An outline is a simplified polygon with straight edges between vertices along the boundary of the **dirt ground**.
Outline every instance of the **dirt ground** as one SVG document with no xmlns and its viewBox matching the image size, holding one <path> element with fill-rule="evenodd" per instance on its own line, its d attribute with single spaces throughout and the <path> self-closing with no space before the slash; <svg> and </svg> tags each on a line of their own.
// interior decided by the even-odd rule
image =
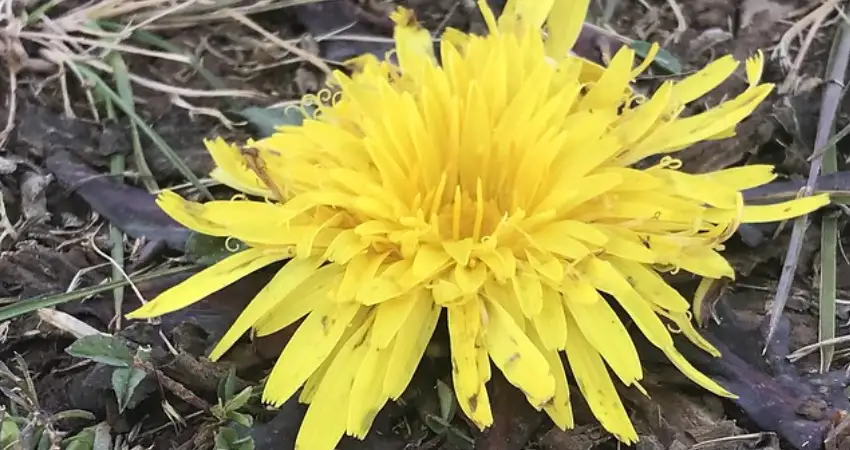
<svg viewBox="0 0 850 450">
<path fill-rule="evenodd" d="M 362 52 L 385 53 L 393 30 L 386 16 L 396 3 L 407 4 L 435 34 L 448 27 L 481 32 L 483 23 L 472 0 L 331 0 L 323 2 L 227 1 L 232 9 L 196 10 L 203 2 L 124 2 L 124 9 L 102 6 L 97 20 L 84 20 L 76 8 L 100 4 L 67 0 L 36 14 L 43 2 L 2 0 L 0 81 L 0 125 L 9 123 L 0 138 L 0 393 L 0 448 L 152 449 L 290 449 L 305 409 L 293 401 L 275 411 L 261 406 L 258 386 L 287 339 L 287 331 L 239 345 L 221 363 L 213 364 L 203 357 L 275 268 L 258 272 L 191 307 L 152 323 L 121 321 L 120 315 L 198 270 L 180 262 L 206 263 L 215 257 L 216 242 L 206 242 L 172 223 L 153 203 L 151 192 L 176 185 L 185 196 L 202 198 L 188 175 L 205 182 L 212 165 L 201 140 L 217 136 L 237 141 L 262 134 L 268 121 L 280 117 L 264 109 L 318 90 L 324 83 L 327 69 Z M 822 367 L 823 349 L 795 357 L 794 351 L 819 342 L 823 323 L 835 324 L 834 336 L 845 336 L 850 318 L 850 266 L 841 247 L 846 209 L 835 208 L 830 217 L 839 235 L 834 308 L 820 308 L 822 261 L 821 215 L 815 215 L 805 237 L 790 298 L 776 332 L 766 344 L 764 323 L 788 247 L 791 225 L 756 228 L 731 240 L 726 253 L 739 271 L 740 277 L 715 295 L 706 336 L 728 356 L 712 361 L 682 345 L 699 368 L 738 390 L 738 400 L 725 402 L 695 388 L 646 346 L 646 396 L 621 391 L 641 437 L 639 449 L 850 449 L 845 430 L 848 353 L 838 341 L 829 367 Z M 730 139 L 698 145 L 681 153 L 687 171 L 702 172 L 740 164 L 771 163 L 795 187 L 807 178 L 823 103 L 843 99 L 827 92 L 829 84 L 843 85 L 846 74 L 828 75 L 831 49 L 842 28 L 842 0 L 597 0 L 589 18 L 598 28 L 585 30 L 576 52 L 603 62 L 625 41 L 659 41 L 668 55 L 669 65 L 655 65 L 636 87 L 650 89 L 677 70 L 685 74 L 726 53 L 742 59 L 762 48 L 766 56 L 765 81 L 777 83 L 777 89 Z M 602 431 L 580 400 L 575 401 L 577 428 L 563 432 L 527 405 L 522 395 L 494 373 L 491 396 L 496 423 L 482 434 L 453 411 L 445 336 L 437 336 L 402 401 L 383 410 L 366 441 L 343 440 L 344 449 L 614 449 L 623 447 Z M 692 107 L 711 106 L 742 89 L 746 81 L 737 75 Z M 105 331 L 118 340 L 89 342 L 92 347 L 68 349 L 79 337 Z M 107 283 L 124 278 L 112 265 L 116 260 L 132 277 L 145 277 L 132 287 Z M 842 100 L 833 129 L 845 128 L 850 104 Z M 850 153 L 846 140 L 837 141 L 839 171 Z M 850 191 L 850 181 L 839 172 L 832 181 L 836 191 Z M 693 280 L 682 276 L 673 280 L 682 291 L 693 292 Z M 182 172 L 161 148 L 164 141 L 184 165 Z M 226 188 L 209 187 L 214 196 L 228 195 Z M 131 25 L 137 34 L 114 34 Z"/>
</svg>

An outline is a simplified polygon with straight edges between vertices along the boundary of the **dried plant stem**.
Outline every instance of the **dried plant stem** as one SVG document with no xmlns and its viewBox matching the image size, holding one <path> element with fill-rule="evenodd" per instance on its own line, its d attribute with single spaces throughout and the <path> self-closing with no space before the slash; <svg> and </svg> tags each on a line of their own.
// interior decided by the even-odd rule
<svg viewBox="0 0 850 450">
<path fill-rule="evenodd" d="M 827 84 L 824 90 L 823 98 L 820 109 L 818 126 L 815 140 L 814 149 L 823 148 L 830 138 L 839 106 L 844 85 L 844 81 L 850 55 L 850 26 L 846 23 L 842 23 L 839 29 L 841 36 L 830 57 L 826 79 Z M 770 342 L 777 328 L 789 296 L 803 243 L 804 236 L 810 220 L 808 215 L 803 215 L 795 220 L 793 229 L 775 296 L 771 305 L 768 317 L 769 325 L 766 342 Z M 823 153 L 812 160 L 806 186 L 801 192 L 801 196 L 809 196 L 814 192 L 823 163 Z"/>
</svg>

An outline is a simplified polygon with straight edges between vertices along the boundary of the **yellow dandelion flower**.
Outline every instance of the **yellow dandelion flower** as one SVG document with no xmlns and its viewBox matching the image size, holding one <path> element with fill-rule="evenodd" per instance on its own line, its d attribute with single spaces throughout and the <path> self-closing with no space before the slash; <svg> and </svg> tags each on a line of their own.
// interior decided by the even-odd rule
<svg viewBox="0 0 850 450">
<path fill-rule="evenodd" d="M 723 57 L 679 82 L 666 81 L 651 97 L 639 96 L 629 85 L 649 62 L 635 67 L 635 51 L 623 47 L 604 68 L 570 54 L 588 7 L 588 0 L 510 0 L 498 20 L 483 0 L 478 1 L 490 31 L 485 37 L 447 31 L 435 56 L 429 35 L 407 9 L 394 12 L 396 65 L 367 55 L 355 60 L 355 74 L 334 73 L 335 91 L 304 100 L 318 103 L 318 113 L 242 149 L 219 140 L 207 144 L 217 165 L 212 175 L 223 183 L 265 200 L 238 199 L 197 204 L 165 191 L 157 203 L 181 224 L 205 234 L 238 238 L 250 247 L 204 270 L 130 314 L 134 318 L 154 317 L 180 309 L 272 262 L 289 260 L 237 319 L 210 356 L 218 359 L 248 330 L 266 336 L 303 319 L 269 375 L 263 399 L 278 406 L 301 389 L 300 400 L 310 404 L 295 446 L 304 450 L 332 450 L 345 433 L 363 439 L 379 409 L 406 389 L 443 312 L 447 319 L 455 392 L 462 411 L 481 429 L 493 423 L 486 387 L 492 364 L 539 409 L 544 409 L 561 429 L 574 426 L 566 375 L 568 368 L 594 414 L 606 429 L 628 444 L 638 438 L 611 379 L 641 390 L 642 361 L 615 309 L 624 311 L 651 343 L 693 382 L 723 397 L 732 395 L 693 367 L 675 348 L 670 330 L 674 328 L 709 353 L 718 353 L 692 326 L 688 302 L 659 276 L 660 271 L 681 269 L 711 280 L 735 275 L 719 250 L 740 223 L 786 220 L 828 204 L 826 195 L 769 205 L 744 205 L 740 191 L 772 181 L 772 166 L 749 166 L 696 175 L 679 172 L 680 162 L 668 155 L 699 141 L 724 138 L 769 94 L 773 85 L 760 83 L 761 53 L 745 63 L 749 86 L 740 94 L 702 113 L 679 118 L 684 106 L 717 86 L 739 67 L 732 57 Z M 637 171 L 632 164 L 662 154 L 660 163 Z"/>
</svg>

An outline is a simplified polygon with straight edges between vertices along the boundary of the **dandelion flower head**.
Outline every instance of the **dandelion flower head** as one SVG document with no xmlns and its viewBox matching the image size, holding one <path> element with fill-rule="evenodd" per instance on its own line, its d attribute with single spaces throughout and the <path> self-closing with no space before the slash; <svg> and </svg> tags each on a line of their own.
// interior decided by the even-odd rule
<svg viewBox="0 0 850 450">
<path fill-rule="evenodd" d="M 216 360 L 249 330 L 262 337 L 297 323 L 297 328 L 266 381 L 263 400 L 278 406 L 297 393 L 309 405 L 295 448 L 306 450 L 332 450 L 345 433 L 363 439 L 380 409 L 405 391 L 443 313 L 449 332 L 453 388 L 462 412 L 482 430 L 493 422 L 487 388 L 492 365 L 562 429 L 574 426 L 567 372 L 602 426 L 626 444 L 638 440 L 613 381 L 639 389 L 643 373 L 639 355 L 621 319 L 623 315 L 688 378 L 716 395 L 732 395 L 691 365 L 676 349 L 670 332 L 678 332 L 709 353 L 719 354 L 692 326 L 688 302 L 660 276 L 663 271 L 683 270 L 707 279 L 733 278 L 735 273 L 719 250 L 740 223 L 778 221 L 808 213 L 828 203 L 827 196 L 814 196 L 772 205 L 744 205 L 741 191 L 775 179 L 772 166 L 754 165 L 701 174 L 685 174 L 671 154 L 700 141 L 727 138 L 770 92 L 773 85 L 761 83 L 762 54 L 745 61 L 748 85 L 742 93 L 698 114 L 682 117 L 685 106 L 729 78 L 739 65 L 730 55 L 679 81 L 666 81 L 649 97 L 635 93 L 630 84 L 648 66 L 657 47 L 636 67 L 634 50 L 622 47 L 604 68 L 571 54 L 590 0 L 509 0 L 500 18 L 478 0 L 489 31 L 484 37 L 448 29 L 435 52 L 431 37 L 407 9 L 395 11 L 395 63 L 370 56 L 357 57 L 353 74 L 334 73 L 334 93 L 304 99 L 318 108 L 298 126 L 283 126 L 273 135 L 240 148 L 220 139 L 206 143 L 217 165 L 212 177 L 248 195 L 198 204 L 166 191 L 157 200 L 162 209 L 182 224 L 203 234 L 237 238 L 249 247 L 203 270 L 130 314 L 139 319 L 176 311 L 271 263 L 287 261 L 244 310 L 210 355 Z M 634 165 L 651 157 L 658 161 L 644 170 Z"/>
</svg>

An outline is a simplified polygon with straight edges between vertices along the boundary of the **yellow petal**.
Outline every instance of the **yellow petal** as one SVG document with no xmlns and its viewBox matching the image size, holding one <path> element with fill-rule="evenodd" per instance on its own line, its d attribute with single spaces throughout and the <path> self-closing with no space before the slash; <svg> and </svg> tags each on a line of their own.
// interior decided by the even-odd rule
<svg viewBox="0 0 850 450">
<path fill-rule="evenodd" d="M 389 254 L 388 252 L 377 254 L 370 252 L 355 255 L 346 266 L 346 271 L 336 291 L 336 297 L 338 301 L 343 302 L 354 300 L 361 285 L 370 282 L 375 276 Z"/>
<path fill-rule="evenodd" d="M 351 402 L 351 388 L 358 371 L 369 348 L 364 342 L 372 321 L 366 320 L 345 344 L 328 369 L 332 376 L 325 377 L 320 384 L 304 418 L 296 438 L 295 449 L 302 450 L 334 450 L 345 432 L 348 419 L 348 413 Z M 271 377 L 267 383 L 267 392 L 271 386 Z"/>
<path fill-rule="evenodd" d="M 625 385 L 631 385 L 642 378 L 642 368 L 638 354 L 630 336 L 619 318 L 607 301 L 601 298 L 594 302 L 590 303 L 576 301 L 574 296 L 569 293 L 565 293 L 564 300 L 568 314 L 575 318 L 578 329 L 570 328 L 569 332 L 580 332 L 589 345 L 599 353 Z"/>
<path fill-rule="evenodd" d="M 489 33 L 497 34 L 499 30 L 496 20 L 492 11 L 489 6 L 487 0 L 478 0 L 477 4 L 483 16 L 488 27 Z"/>
<path fill-rule="evenodd" d="M 232 188 L 246 193 L 263 197 L 270 197 L 272 193 L 263 182 L 247 165 L 240 149 L 235 145 L 227 143 L 221 137 L 214 140 L 205 140 L 204 143 L 216 166 L 210 174 L 212 178 Z"/>
<path fill-rule="evenodd" d="M 371 335 L 371 345 L 381 349 L 386 348 L 396 335 L 407 318 L 419 301 L 418 296 L 425 295 L 421 289 L 414 292 L 383 303 L 378 305 L 375 322 Z"/>
<path fill-rule="evenodd" d="M 623 227 L 615 226 L 598 226 L 597 229 L 606 235 L 607 241 L 603 248 L 606 253 L 625 259 L 642 263 L 651 264 L 657 261 L 658 257 L 651 248 L 647 248 L 643 243 L 638 235 Z"/>
<path fill-rule="evenodd" d="M 770 93 L 772 87 L 768 85 L 760 85 L 746 91 L 737 97 L 708 111 L 685 118 L 677 120 L 657 134 L 651 136 L 640 145 L 650 148 L 655 147 L 656 152 L 677 150 L 715 135 L 734 126 L 750 115 Z"/>
<path fill-rule="evenodd" d="M 545 346 L 542 342 L 542 340 L 533 327 L 527 327 L 529 339 L 534 343 L 549 363 L 550 371 L 553 375 L 556 384 L 555 393 L 551 402 L 545 405 L 543 409 L 561 430 L 565 430 L 574 426 L 574 420 L 570 402 L 570 394 L 562 361 L 559 352 Z"/>
<path fill-rule="evenodd" d="M 565 58 L 574 45 L 580 34 L 589 6 L 590 0 L 555 0 L 547 21 L 548 35 L 546 45 L 546 55 L 558 60 Z M 535 3 L 527 1 L 523 3 Z"/>
<path fill-rule="evenodd" d="M 543 345 L 542 349 L 553 350 L 563 350 L 567 331 L 562 296 L 559 292 L 548 286 L 544 285 L 542 288 L 542 307 L 539 314 L 532 317 L 532 321 Z"/>
<path fill-rule="evenodd" d="M 290 294 L 302 283 L 309 279 L 321 265 L 322 261 L 315 258 L 304 260 L 294 259 L 285 264 L 271 280 L 254 298 L 242 312 L 211 352 L 209 358 L 214 361 L 218 360 L 245 332 L 273 310 L 281 302 L 287 301 Z"/>
<path fill-rule="evenodd" d="M 705 389 L 721 397 L 736 398 L 736 396 L 700 372 L 678 352 L 673 346 L 666 349 L 662 349 L 670 361 L 685 375 L 690 379 Z"/>
<path fill-rule="evenodd" d="M 673 288 L 655 271 L 647 267 L 643 264 L 619 258 L 611 258 L 609 261 L 632 285 L 639 294 L 644 298 L 669 311 L 678 312 L 684 312 L 688 310 L 690 306 L 688 302 L 677 290 Z"/>
<path fill-rule="evenodd" d="M 453 275 L 454 277 L 454 282 L 462 295 L 470 295 L 477 294 L 486 279 L 488 275 L 485 265 L 479 264 L 474 267 L 456 265 Z"/>
<path fill-rule="evenodd" d="M 632 79 L 636 78 L 644 72 L 651 64 L 654 60 L 660 50 L 660 46 L 655 42 L 653 42 L 641 62 L 637 67 L 633 69 L 630 75 Z"/>
<path fill-rule="evenodd" d="M 508 284 L 500 284 L 493 282 L 486 282 L 484 288 L 484 292 L 489 299 L 497 303 L 506 310 L 513 320 L 523 331 L 526 320 L 518 299 L 511 286 L 512 282 Z"/>
<path fill-rule="evenodd" d="M 706 203 L 711 206 L 719 208 L 730 209 L 736 208 L 737 202 L 738 190 L 706 178 L 685 173 L 679 171 L 662 169 L 655 171 L 655 175 L 667 180 L 671 189 L 675 189 L 678 195 Z"/>
<path fill-rule="evenodd" d="M 676 313 L 671 313 L 658 309 L 657 312 L 671 321 L 675 323 L 681 333 L 685 335 L 693 344 L 715 357 L 721 357 L 720 353 L 710 342 L 700 335 L 691 323 L 691 316 L 690 312 Z"/>
<path fill-rule="evenodd" d="M 350 340 L 355 333 L 360 333 L 362 329 L 361 325 L 365 322 L 372 320 L 373 316 L 362 312 L 354 317 L 350 325 L 343 333 L 337 343 L 319 367 L 308 379 L 304 385 L 299 396 L 299 402 L 305 404 L 311 403 L 318 389 L 331 366 L 337 358 L 341 351 L 348 345 Z M 366 336 L 362 334 L 358 336 Z"/>
<path fill-rule="evenodd" d="M 536 275 L 540 277 L 540 283 L 560 283 L 565 270 L 564 261 L 547 252 L 539 252 L 531 248 L 525 250 L 527 260 L 530 267 Z"/>
<path fill-rule="evenodd" d="M 566 346 L 566 353 L 569 364 L 581 392 L 594 415 L 600 422 L 604 428 L 613 434 L 621 441 L 627 444 L 635 443 L 638 439 L 637 434 L 627 415 L 624 407 L 602 359 L 578 329 L 577 319 L 568 314 L 567 321 L 568 332 Z"/>
<path fill-rule="evenodd" d="M 463 32 L 455 28 L 451 27 L 447 27 L 443 33 L 440 38 L 442 44 L 444 45 L 447 43 L 459 49 L 464 49 L 470 39 L 470 36 Z"/>
<path fill-rule="evenodd" d="M 496 302 L 488 300 L 485 304 L 488 317 L 484 338 L 490 357 L 509 382 L 523 391 L 529 401 L 536 409 L 540 409 L 552 399 L 555 393 L 555 383 L 553 375 L 549 369 L 549 363 L 505 310 Z"/>
<path fill-rule="evenodd" d="M 623 100 L 627 91 L 629 82 L 632 80 L 631 73 L 635 54 L 634 50 L 626 46 L 624 46 L 615 54 L 605 72 L 596 84 L 591 88 L 578 105 L 578 109 L 583 110 L 592 110 L 595 108 L 605 108 L 620 104 Z"/>
<path fill-rule="evenodd" d="M 477 358 L 477 363 L 479 374 L 479 378 L 485 385 L 491 378 L 491 365 L 489 355 L 487 351 L 486 346 L 483 341 L 483 337 L 481 335 L 476 342 Z"/>
<path fill-rule="evenodd" d="M 478 357 L 476 345 L 481 328 L 482 306 L 477 298 L 473 298 L 460 305 L 447 308 L 447 313 L 454 387 L 459 405 L 465 414 L 482 430 L 493 422 L 489 403 L 482 402 L 481 392 L 486 392 L 486 388 L 480 378 L 478 367 Z"/>
<path fill-rule="evenodd" d="M 499 27 L 501 31 L 506 32 L 520 31 L 521 32 L 531 29 L 540 29 L 549 14 L 555 0 L 539 0 L 535 1 L 513 0 L 508 0 L 499 19 Z"/>
<path fill-rule="evenodd" d="M 650 342 L 657 347 L 662 349 L 671 347 L 674 343 L 666 327 L 651 308 L 649 302 L 643 298 L 611 264 L 598 258 L 590 257 L 578 265 L 585 277 L 598 289 L 613 296 L 623 308 Z"/>
<path fill-rule="evenodd" d="M 727 278 L 734 279 L 735 275 L 734 270 L 726 259 L 721 254 L 709 247 L 702 247 L 686 248 L 678 257 L 674 263 L 678 265 L 683 269 L 694 274 L 710 278 Z"/>
<path fill-rule="evenodd" d="M 607 173 L 605 174 L 592 174 L 582 179 L 583 185 L 580 187 L 574 187 L 571 189 L 564 189 L 557 185 L 553 187 L 551 193 L 541 201 L 535 211 L 556 211 L 562 214 L 587 203 L 602 196 L 607 192 L 617 187 L 623 182 L 623 178 L 619 174 L 613 173 Z"/>
<path fill-rule="evenodd" d="M 766 184 L 774 180 L 777 176 L 772 165 L 755 164 L 729 168 L 717 171 L 693 175 L 699 177 L 710 179 L 717 183 L 736 190 L 741 191 Z"/>
<path fill-rule="evenodd" d="M 570 260 L 578 260 L 589 254 L 592 251 L 583 243 L 562 232 L 558 227 L 559 223 L 556 222 L 534 233 L 530 236 L 534 243 L 543 250 L 550 252 Z"/>
<path fill-rule="evenodd" d="M 604 246 L 608 239 L 606 235 L 600 231 L 593 225 L 574 220 L 562 220 L 551 224 L 546 228 L 554 228 L 560 233 L 567 235 L 584 242 L 597 246 Z"/>
<path fill-rule="evenodd" d="M 649 100 L 628 113 L 628 115 L 618 123 L 614 131 L 620 136 L 624 145 L 629 146 L 637 142 L 646 135 L 646 133 L 662 119 L 664 114 L 669 108 L 670 99 L 673 91 L 673 86 L 671 82 L 665 82 L 661 86 L 652 96 Z M 638 171 L 640 174 L 645 172 Z"/>
<path fill-rule="evenodd" d="M 700 281 L 695 291 L 691 310 L 696 322 L 701 327 L 705 325 L 703 322 L 703 305 L 708 294 L 714 291 L 715 286 L 722 283 L 721 280 L 713 278 L 707 278 L 703 277 Z"/>
<path fill-rule="evenodd" d="M 752 86 L 756 85 L 761 80 L 764 64 L 764 59 L 763 52 L 759 49 L 756 54 L 746 60 L 745 64 L 748 83 Z"/>
<path fill-rule="evenodd" d="M 365 438 L 376 416 L 386 403 L 388 398 L 383 391 L 383 381 L 387 372 L 387 360 L 392 351 L 392 346 L 380 348 L 370 345 L 351 386 L 351 398 L 348 410 L 347 433 L 359 439 Z"/>
<path fill-rule="evenodd" d="M 737 67 L 738 63 L 730 54 L 717 59 L 695 73 L 676 83 L 674 87 L 673 96 L 682 104 L 686 104 L 702 96 L 716 87 L 731 75 Z"/>
<path fill-rule="evenodd" d="M 342 275 L 343 267 L 333 264 L 328 264 L 315 271 L 310 278 L 298 285 L 288 296 L 285 301 L 277 301 L 277 306 L 264 316 L 257 320 L 255 327 L 256 335 L 261 337 L 272 334 L 296 322 L 311 311 L 332 301 L 331 291 L 338 282 Z"/>
<path fill-rule="evenodd" d="M 155 317 L 184 308 L 225 287 L 253 272 L 274 262 L 287 258 L 289 255 L 281 251 L 252 248 L 236 253 L 201 271 L 179 284 L 165 291 L 151 301 L 127 315 L 127 319 L 135 319 Z"/>
<path fill-rule="evenodd" d="M 410 313 L 398 331 L 392 349 L 392 353 L 387 362 L 387 372 L 383 382 L 384 393 L 389 399 L 397 400 L 410 382 L 432 336 L 441 312 L 441 308 L 435 305 L 427 293 L 415 296 L 416 301 Z"/>
<path fill-rule="evenodd" d="M 219 200 L 200 203 L 186 201 L 178 195 L 170 191 L 164 191 L 156 198 L 157 205 L 176 221 L 190 229 L 212 236 L 228 237 L 232 236 L 241 240 L 267 244 L 283 243 L 278 227 L 285 222 L 275 220 L 280 216 L 281 207 L 275 204 L 257 201 L 233 200 Z"/>
<path fill-rule="evenodd" d="M 375 305 L 394 298 L 405 292 L 413 286 L 403 286 L 401 280 L 410 269 L 412 265 L 412 261 L 408 259 L 403 259 L 384 265 L 380 274 L 367 282 L 362 282 L 357 293 L 356 301 L 367 306 Z"/>
<path fill-rule="evenodd" d="M 446 251 L 457 264 L 465 266 L 468 264 L 470 256 L 472 252 L 474 244 L 472 240 L 468 238 L 457 241 L 446 241 L 442 242 L 443 249 Z"/>
<path fill-rule="evenodd" d="M 506 282 L 510 278 L 514 276 L 516 272 L 516 258 L 509 248 L 498 248 L 493 250 L 483 250 L 477 253 L 477 257 L 486 265 L 495 279 L 501 282 Z"/>
<path fill-rule="evenodd" d="M 749 205 L 745 206 L 741 219 L 741 223 L 762 223 L 786 220 L 804 215 L 815 211 L 828 204 L 830 201 L 828 194 L 818 194 L 820 195 L 809 196 L 776 204 L 766 205 Z"/>
<path fill-rule="evenodd" d="M 364 309 L 358 304 L 337 304 L 331 303 L 311 312 L 298 328 L 280 355 L 267 381 L 262 401 L 278 406 L 282 404 L 293 395 L 315 371 L 330 353 L 348 327 L 355 321 L 356 315 Z"/>
<path fill-rule="evenodd" d="M 354 230 L 348 229 L 342 231 L 335 236 L 328 246 L 324 253 L 323 258 L 341 265 L 346 265 L 351 259 L 365 250 L 369 247 L 370 243 L 367 239 L 361 239 Z"/>
<path fill-rule="evenodd" d="M 529 318 L 539 314 L 542 307 L 542 290 L 540 281 L 538 277 L 532 273 L 521 271 L 513 278 L 512 283 L 514 294 L 518 299 L 525 317 Z"/>
</svg>

